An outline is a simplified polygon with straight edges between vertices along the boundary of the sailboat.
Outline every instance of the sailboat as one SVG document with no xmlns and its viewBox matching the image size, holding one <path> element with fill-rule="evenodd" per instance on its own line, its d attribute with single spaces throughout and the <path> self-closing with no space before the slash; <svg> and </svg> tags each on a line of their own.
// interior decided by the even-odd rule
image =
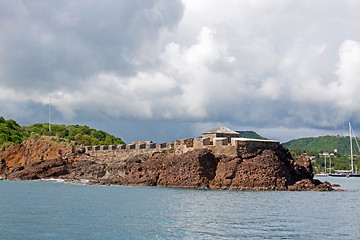
<svg viewBox="0 0 360 240">
<path fill-rule="evenodd" d="M 354 169 L 353 152 L 353 143 L 352 139 L 354 138 L 359 151 L 360 151 L 360 148 L 356 137 L 353 129 L 350 122 L 349 123 L 350 143 L 350 154 L 351 166 L 351 170 L 349 171 L 344 171 L 341 173 L 329 174 L 329 176 L 336 177 L 360 177 L 360 174 L 357 173 L 357 165 L 356 167 L 356 171 L 354 174 Z"/>
</svg>

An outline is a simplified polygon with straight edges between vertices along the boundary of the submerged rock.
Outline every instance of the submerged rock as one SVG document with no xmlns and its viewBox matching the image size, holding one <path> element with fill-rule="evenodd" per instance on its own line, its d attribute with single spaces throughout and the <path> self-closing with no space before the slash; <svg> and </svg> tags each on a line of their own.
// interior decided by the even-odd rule
<svg viewBox="0 0 360 240">
<path fill-rule="evenodd" d="M 330 183 L 326 181 L 324 182 L 322 182 L 316 179 L 303 179 L 288 187 L 288 190 L 293 191 L 311 191 L 309 190 L 318 191 L 331 191 L 333 190 Z"/>
</svg>

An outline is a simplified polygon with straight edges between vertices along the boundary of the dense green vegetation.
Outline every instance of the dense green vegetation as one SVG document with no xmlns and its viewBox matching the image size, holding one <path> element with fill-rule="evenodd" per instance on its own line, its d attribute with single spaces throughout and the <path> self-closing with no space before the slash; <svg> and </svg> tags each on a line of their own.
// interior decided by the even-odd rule
<svg viewBox="0 0 360 240">
<path fill-rule="evenodd" d="M 329 172 L 330 166 L 330 158 L 331 160 L 331 168 L 333 173 L 335 169 L 336 170 L 350 170 L 351 168 L 349 156 L 350 154 L 350 142 L 349 137 L 331 136 L 322 136 L 318 137 L 314 137 L 295 139 L 283 144 L 285 146 L 289 149 L 295 160 L 301 155 L 306 155 L 312 158 L 312 163 L 315 173 L 325 171 L 324 164 L 325 166 L 325 157 L 319 154 L 325 153 L 334 154 L 331 156 L 327 156 L 326 164 L 327 166 L 327 172 Z M 353 140 L 353 154 L 355 155 L 354 160 L 354 170 L 357 165 L 360 169 L 360 158 L 356 157 L 360 154 L 358 148 L 357 148 L 355 140 Z M 333 151 L 337 148 L 337 152 Z"/>
<path fill-rule="evenodd" d="M 235 131 L 237 132 L 241 135 L 238 137 L 245 138 L 261 139 L 263 139 L 267 140 L 267 138 L 265 138 L 256 133 L 257 132 L 251 131 Z"/>
<path fill-rule="evenodd" d="M 291 150 L 296 150 L 298 149 L 304 151 L 311 151 L 311 150 L 319 152 L 331 152 L 335 149 L 337 149 L 338 153 L 343 154 L 350 154 L 350 144 L 349 137 L 333 136 L 322 136 L 318 137 L 303 138 L 292 140 L 282 144 Z M 360 155 L 356 145 L 355 141 L 353 141 L 354 148 L 354 154 Z M 359 143 L 359 138 L 358 141 Z"/>
<path fill-rule="evenodd" d="M 69 126 L 63 125 L 51 124 L 51 136 L 58 136 L 62 138 L 74 141 L 76 145 L 82 144 L 87 146 L 92 145 L 102 145 L 121 144 L 125 143 L 119 138 L 109 134 L 101 130 L 97 130 L 89 128 L 88 126 L 70 125 Z M 27 126 L 20 126 L 16 121 L 12 120 L 6 120 L 2 117 L 0 117 L 0 148 L 5 148 L 9 146 L 18 144 L 32 136 L 38 135 L 42 136 L 44 135 L 49 136 L 49 127 L 48 123 L 38 123 L 33 125 Z"/>
<path fill-rule="evenodd" d="M 337 170 L 351 170 L 351 161 L 349 157 L 349 155 L 342 155 L 337 153 L 331 152 L 329 152 L 329 154 L 326 158 L 326 166 L 327 172 L 330 172 L 330 168 L 333 173 Z M 321 154 L 324 152 L 313 151 L 315 150 L 304 151 L 297 149 L 295 150 L 290 150 L 291 154 L 296 161 L 297 159 L 300 155 L 304 155 L 308 156 L 312 159 L 312 163 L 314 171 L 314 173 L 325 172 L 325 157 Z M 360 172 L 360 159 L 358 156 L 354 156 L 354 171 L 358 166 Z M 331 167 L 330 165 L 331 162 Z"/>
</svg>

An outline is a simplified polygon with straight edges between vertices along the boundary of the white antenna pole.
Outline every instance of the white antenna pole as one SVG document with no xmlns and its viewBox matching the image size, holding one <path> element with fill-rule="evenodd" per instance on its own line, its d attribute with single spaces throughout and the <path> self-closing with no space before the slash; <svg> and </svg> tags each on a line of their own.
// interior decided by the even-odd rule
<svg viewBox="0 0 360 240">
<path fill-rule="evenodd" d="M 329 173 L 331 174 L 332 173 L 331 170 L 331 156 L 329 157 L 330 159 L 330 168 Z"/>
<path fill-rule="evenodd" d="M 360 148 L 359 144 L 357 140 L 357 138 L 353 129 L 352 130 L 352 134 L 354 135 L 352 135 L 358 148 L 358 149 L 360 153 Z"/>
<path fill-rule="evenodd" d="M 360 148 L 359 144 L 357 140 L 357 138 L 353 129 L 354 128 L 351 128 L 352 132 L 353 135 L 352 135 L 354 139 L 356 144 L 359 151 L 360 153 Z M 355 173 L 358 174 L 357 171 L 358 173 L 357 169 L 357 166 L 355 163 Z"/>
<path fill-rule="evenodd" d="M 326 172 L 326 154 L 324 155 L 325 157 L 325 164 L 324 162 L 325 174 Z"/>
<path fill-rule="evenodd" d="M 50 90 L 50 95 L 49 110 L 49 136 L 51 136 L 51 92 Z"/>
<path fill-rule="evenodd" d="M 350 141 L 351 157 L 351 173 L 353 174 L 354 169 L 353 162 L 353 156 L 352 141 L 352 129 L 350 121 L 349 123 L 349 127 L 350 137 Z"/>
</svg>

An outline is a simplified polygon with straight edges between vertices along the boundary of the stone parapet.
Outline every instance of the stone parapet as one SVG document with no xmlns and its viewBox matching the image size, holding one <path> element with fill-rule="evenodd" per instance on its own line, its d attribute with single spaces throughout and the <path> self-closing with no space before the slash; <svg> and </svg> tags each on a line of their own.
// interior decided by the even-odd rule
<svg viewBox="0 0 360 240">
<path fill-rule="evenodd" d="M 101 159 L 117 159 L 119 160 L 138 155 L 149 155 L 156 152 L 171 152 L 174 148 L 174 143 L 162 143 L 142 142 L 135 144 L 112 145 L 94 146 L 85 146 L 85 153 L 91 156 L 95 156 Z"/>
<path fill-rule="evenodd" d="M 232 138 L 230 144 L 227 137 L 217 137 L 212 139 L 208 138 L 190 138 L 177 140 L 171 143 L 153 143 L 149 141 L 145 142 L 140 142 L 124 145 L 113 145 L 91 146 L 85 146 L 85 153 L 92 156 L 122 158 L 139 155 L 149 155 L 156 152 L 165 152 L 177 154 L 183 154 L 192 150 L 204 148 L 211 149 L 215 155 L 241 156 L 243 154 L 253 152 L 259 149 L 266 149 L 273 150 L 277 149 L 280 143 L 276 141 L 242 138 Z"/>
</svg>

